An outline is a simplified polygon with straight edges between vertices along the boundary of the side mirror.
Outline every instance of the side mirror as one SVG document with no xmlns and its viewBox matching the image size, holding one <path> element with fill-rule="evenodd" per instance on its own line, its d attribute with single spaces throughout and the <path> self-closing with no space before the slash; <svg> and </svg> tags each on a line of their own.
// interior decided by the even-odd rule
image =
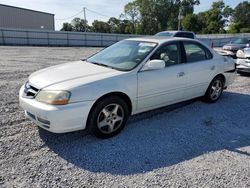
<svg viewBox="0 0 250 188">
<path fill-rule="evenodd" d="M 165 61 L 163 60 L 151 60 L 149 61 L 145 64 L 141 70 L 143 71 L 154 70 L 164 69 L 165 67 Z"/>
</svg>

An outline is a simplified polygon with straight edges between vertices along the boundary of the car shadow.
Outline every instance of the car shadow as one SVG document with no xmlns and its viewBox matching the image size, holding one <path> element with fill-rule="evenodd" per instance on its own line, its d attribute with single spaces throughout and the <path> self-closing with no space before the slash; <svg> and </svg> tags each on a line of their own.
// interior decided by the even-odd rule
<svg viewBox="0 0 250 188">
<path fill-rule="evenodd" d="M 80 168 L 93 172 L 100 172 L 124 175 L 142 173 L 177 164 L 194 158 L 209 152 L 214 152 L 226 149 L 237 154 L 250 156 L 250 153 L 241 149 L 250 145 L 250 118 L 249 114 L 250 108 L 250 95 L 246 95 L 237 93 L 225 92 L 222 98 L 215 104 L 207 104 L 198 100 L 194 100 L 179 104 L 176 106 L 168 107 L 140 114 L 132 117 L 124 130 L 118 135 L 110 139 L 102 140 L 89 135 L 82 131 L 64 134 L 55 134 L 39 129 L 40 136 L 48 147 L 62 158 Z"/>
</svg>

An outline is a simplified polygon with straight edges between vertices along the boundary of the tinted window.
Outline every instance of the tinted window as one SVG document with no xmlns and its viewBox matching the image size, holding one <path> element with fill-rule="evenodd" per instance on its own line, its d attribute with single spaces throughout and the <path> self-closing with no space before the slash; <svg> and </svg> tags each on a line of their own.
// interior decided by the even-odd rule
<svg viewBox="0 0 250 188">
<path fill-rule="evenodd" d="M 176 37 L 189 38 L 194 39 L 194 35 L 191 33 L 182 32 L 178 33 L 174 36 Z"/>
<path fill-rule="evenodd" d="M 189 62 L 194 62 L 201 61 L 205 60 L 210 59 L 212 58 L 212 54 L 210 53 L 208 49 L 207 49 L 203 46 L 197 43 L 189 42 L 184 42 L 184 46 L 186 54 L 186 61 Z"/>
<path fill-rule="evenodd" d="M 179 45 L 176 43 L 172 43 L 174 44 L 168 44 L 161 47 L 154 53 L 150 59 L 153 60 L 153 59 L 164 60 L 166 65 L 167 66 L 168 66 L 180 63 L 179 49 Z"/>
<path fill-rule="evenodd" d="M 189 38 L 194 39 L 194 35 L 191 33 L 186 33 L 186 38 Z"/>
</svg>

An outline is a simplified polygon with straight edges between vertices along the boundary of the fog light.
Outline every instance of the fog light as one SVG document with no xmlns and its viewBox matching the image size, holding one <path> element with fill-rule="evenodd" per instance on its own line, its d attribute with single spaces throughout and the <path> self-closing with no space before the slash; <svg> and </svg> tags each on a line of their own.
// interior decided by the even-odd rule
<svg viewBox="0 0 250 188">
<path fill-rule="evenodd" d="M 48 125 L 50 125 L 50 121 L 43 119 L 39 117 L 37 117 L 37 120 L 42 123 Z"/>
</svg>

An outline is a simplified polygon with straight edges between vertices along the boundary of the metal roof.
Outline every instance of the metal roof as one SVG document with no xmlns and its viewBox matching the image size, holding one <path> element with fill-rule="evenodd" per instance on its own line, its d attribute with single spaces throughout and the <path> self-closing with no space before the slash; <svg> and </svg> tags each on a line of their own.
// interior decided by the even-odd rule
<svg viewBox="0 0 250 188">
<path fill-rule="evenodd" d="M 0 6 L 2 6 L 12 8 L 21 9 L 22 10 L 35 12 L 45 14 L 53 15 L 54 17 L 54 14 L 40 11 L 33 10 L 24 8 L 17 7 L 9 5 L 0 4 Z"/>
</svg>

